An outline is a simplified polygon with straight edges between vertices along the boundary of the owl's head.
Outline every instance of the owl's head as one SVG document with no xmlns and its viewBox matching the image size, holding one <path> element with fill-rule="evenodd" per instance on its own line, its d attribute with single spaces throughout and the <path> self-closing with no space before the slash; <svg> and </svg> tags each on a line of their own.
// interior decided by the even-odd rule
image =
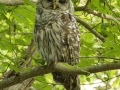
<svg viewBox="0 0 120 90">
<path fill-rule="evenodd" d="M 38 5 L 40 5 L 42 8 L 50 10 L 56 10 L 63 11 L 67 11 L 71 13 L 75 12 L 74 11 L 74 9 L 73 4 L 71 0 L 39 0 Z"/>
</svg>

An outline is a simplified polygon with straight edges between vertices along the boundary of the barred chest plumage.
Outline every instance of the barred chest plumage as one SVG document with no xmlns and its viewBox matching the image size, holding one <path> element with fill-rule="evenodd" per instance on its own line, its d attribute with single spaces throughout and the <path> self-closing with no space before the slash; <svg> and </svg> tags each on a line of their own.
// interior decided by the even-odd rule
<svg viewBox="0 0 120 90">
<path fill-rule="evenodd" d="M 38 15 L 36 19 L 36 23 L 34 31 L 34 35 L 36 44 L 37 44 L 38 52 L 41 53 L 42 57 L 46 60 L 48 65 L 53 64 L 57 62 L 66 62 L 73 65 L 79 61 L 79 41 L 80 43 L 79 36 L 79 30 L 75 19 L 73 15 L 69 13 L 65 12 L 54 12 L 44 11 L 40 10 L 41 14 Z"/>
</svg>

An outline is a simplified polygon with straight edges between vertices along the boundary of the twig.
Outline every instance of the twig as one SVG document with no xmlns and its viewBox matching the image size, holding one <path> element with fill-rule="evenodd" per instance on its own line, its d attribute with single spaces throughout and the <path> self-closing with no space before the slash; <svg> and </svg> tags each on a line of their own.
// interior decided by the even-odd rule
<svg viewBox="0 0 120 90">
<path fill-rule="evenodd" d="M 111 59 L 116 60 L 120 60 L 120 58 L 116 58 L 104 56 L 81 56 L 78 58 L 97 58 L 101 59 L 99 58 L 106 59 Z"/>
<path fill-rule="evenodd" d="M 87 7 L 91 1 L 92 0 L 87 0 L 87 1 L 84 7 L 87 8 Z"/>
</svg>

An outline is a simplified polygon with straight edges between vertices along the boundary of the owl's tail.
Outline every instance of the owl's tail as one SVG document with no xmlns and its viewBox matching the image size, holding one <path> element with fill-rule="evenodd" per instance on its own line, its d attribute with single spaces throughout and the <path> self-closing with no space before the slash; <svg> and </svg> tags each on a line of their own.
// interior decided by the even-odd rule
<svg viewBox="0 0 120 90">
<path fill-rule="evenodd" d="M 80 87 L 80 80 L 78 75 L 65 74 L 58 72 L 54 72 L 52 73 L 53 75 L 53 79 L 57 82 L 61 83 L 66 89 L 67 90 L 81 90 Z"/>
</svg>

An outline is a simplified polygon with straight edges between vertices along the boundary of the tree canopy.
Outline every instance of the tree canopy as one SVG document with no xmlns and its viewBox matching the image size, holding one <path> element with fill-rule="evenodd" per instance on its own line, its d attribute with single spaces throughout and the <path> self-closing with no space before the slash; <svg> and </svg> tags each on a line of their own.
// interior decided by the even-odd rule
<svg viewBox="0 0 120 90">
<path fill-rule="evenodd" d="M 79 74 L 81 83 L 82 90 L 118 90 L 120 87 L 119 83 L 120 69 L 120 42 L 120 0 L 73 0 L 75 12 L 74 13 L 79 26 L 80 34 L 80 63 L 74 66 L 71 66 L 65 63 L 59 63 L 53 67 L 46 66 L 46 62 L 40 57 L 36 51 L 36 47 L 33 38 L 33 34 L 35 18 L 36 10 L 36 6 L 37 0 L 0 0 L 0 89 L 7 90 L 17 90 L 21 87 L 21 90 L 27 90 L 28 88 L 34 90 L 53 90 L 51 89 L 60 90 L 64 90 L 63 86 L 53 80 L 52 76 L 50 73 L 54 71 L 58 71 L 66 73 Z"/>
</svg>

